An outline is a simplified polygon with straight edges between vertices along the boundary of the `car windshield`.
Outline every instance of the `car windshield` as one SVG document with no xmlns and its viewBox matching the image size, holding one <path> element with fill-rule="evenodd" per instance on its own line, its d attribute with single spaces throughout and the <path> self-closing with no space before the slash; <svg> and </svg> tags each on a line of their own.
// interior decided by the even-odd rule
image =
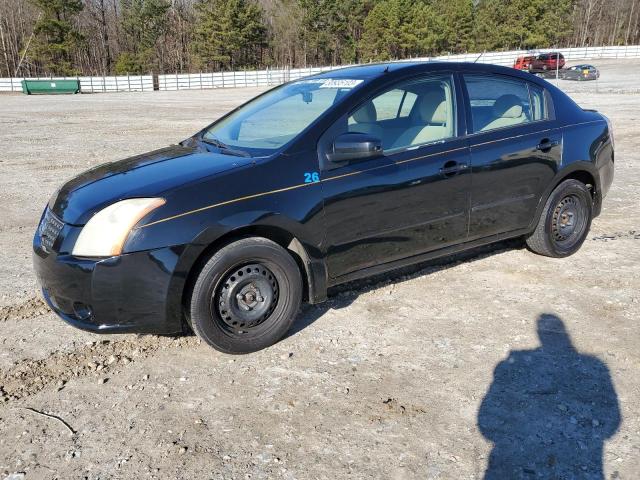
<svg viewBox="0 0 640 480">
<path fill-rule="evenodd" d="M 364 80 L 358 79 L 332 78 L 314 78 L 288 83 L 257 98 L 206 130 L 202 137 L 203 141 L 216 144 L 222 148 L 231 148 L 247 152 L 254 156 L 268 155 L 279 149 L 297 136 L 331 107 L 339 102 L 350 92 L 361 85 Z"/>
</svg>

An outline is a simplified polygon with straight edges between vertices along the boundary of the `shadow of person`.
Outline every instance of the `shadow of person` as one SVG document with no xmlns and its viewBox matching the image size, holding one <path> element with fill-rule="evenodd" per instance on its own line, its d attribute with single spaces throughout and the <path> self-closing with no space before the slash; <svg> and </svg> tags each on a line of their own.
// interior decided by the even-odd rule
<svg viewBox="0 0 640 480">
<path fill-rule="evenodd" d="M 484 476 L 485 480 L 538 479 L 587 480 L 604 479 L 603 466 L 603 441 L 616 433 L 621 421 L 617 397 L 606 364 L 592 356 L 579 353 L 574 347 L 561 319 L 553 315 L 543 314 L 537 320 L 537 330 L 541 346 L 532 350 L 513 351 L 495 368 L 493 381 L 478 411 L 478 426 L 483 436 L 494 444 Z"/>
</svg>

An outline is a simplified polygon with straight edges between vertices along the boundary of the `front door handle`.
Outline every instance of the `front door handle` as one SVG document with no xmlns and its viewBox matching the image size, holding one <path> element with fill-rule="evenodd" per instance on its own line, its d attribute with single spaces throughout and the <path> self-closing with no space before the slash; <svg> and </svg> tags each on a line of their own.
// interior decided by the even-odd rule
<svg viewBox="0 0 640 480">
<path fill-rule="evenodd" d="M 467 164 L 462 164 L 455 161 L 447 161 L 444 165 L 440 170 L 440 174 L 447 178 L 454 176 L 467 168 Z"/>
<path fill-rule="evenodd" d="M 545 151 L 547 151 L 554 147 L 559 145 L 560 143 L 559 141 L 555 140 L 550 140 L 545 138 L 536 146 L 536 150 Z"/>
</svg>

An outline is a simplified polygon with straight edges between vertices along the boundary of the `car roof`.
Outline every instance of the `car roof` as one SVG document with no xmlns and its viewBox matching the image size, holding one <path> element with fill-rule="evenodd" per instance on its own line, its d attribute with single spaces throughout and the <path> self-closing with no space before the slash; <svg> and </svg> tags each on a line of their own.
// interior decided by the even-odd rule
<svg viewBox="0 0 640 480">
<path fill-rule="evenodd" d="M 338 78 L 361 79 L 367 82 L 386 76 L 400 77 L 406 74 L 436 73 L 442 71 L 454 71 L 463 69 L 470 72 L 484 73 L 505 74 L 520 77 L 530 81 L 537 78 L 526 72 L 522 72 L 509 67 L 483 63 L 461 62 L 423 61 L 403 62 L 394 62 L 376 63 L 354 66 L 350 66 L 333 70 L 310 76 L 304 78 Z"/>
<path fill-rule="evenodd" d="M 366 79 L 377 77 L 390 72 L 396 72 L 405 68 L 422 64 L 426 64 L 431 62 L 390 62 L 382 63 L 375 63 L 343 67 L 313 75 L 314 78 L 343 78 Z"/>
</svg>

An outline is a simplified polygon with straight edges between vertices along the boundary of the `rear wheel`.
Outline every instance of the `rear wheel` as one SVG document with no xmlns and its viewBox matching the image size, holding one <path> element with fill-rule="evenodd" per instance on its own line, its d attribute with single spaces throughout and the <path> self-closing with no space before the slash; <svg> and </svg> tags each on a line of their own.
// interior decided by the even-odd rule
<svg viewBox="0 0 640 480">
<path fill-rule="evenodd" d="M 288 252 L 276 243 L 261 237 L 250 237 L 233 242 L 216 252 L 204 266 L 195 283 L 190 304 L 190 324 L 196 334 L 211 346 L 220 351 L 234 354 L 254 352 L 274 344 L 284 336 L 294 321 L 302 299 L 302 279 L 297 264 Z"/>
<path fill-rule="evenodd" d="M 592 218 L 592 198 L 587 186 L 577 180 L 571 179 L 563 182 L 553 191 L 546 203 L 535 230 L 531 236 L 527 238 L 526 243 L 531 250 L 539 254 L 552 257 L 566 257 L 576 252 L 582 245 L 588 233 Z"/>
</svg>

